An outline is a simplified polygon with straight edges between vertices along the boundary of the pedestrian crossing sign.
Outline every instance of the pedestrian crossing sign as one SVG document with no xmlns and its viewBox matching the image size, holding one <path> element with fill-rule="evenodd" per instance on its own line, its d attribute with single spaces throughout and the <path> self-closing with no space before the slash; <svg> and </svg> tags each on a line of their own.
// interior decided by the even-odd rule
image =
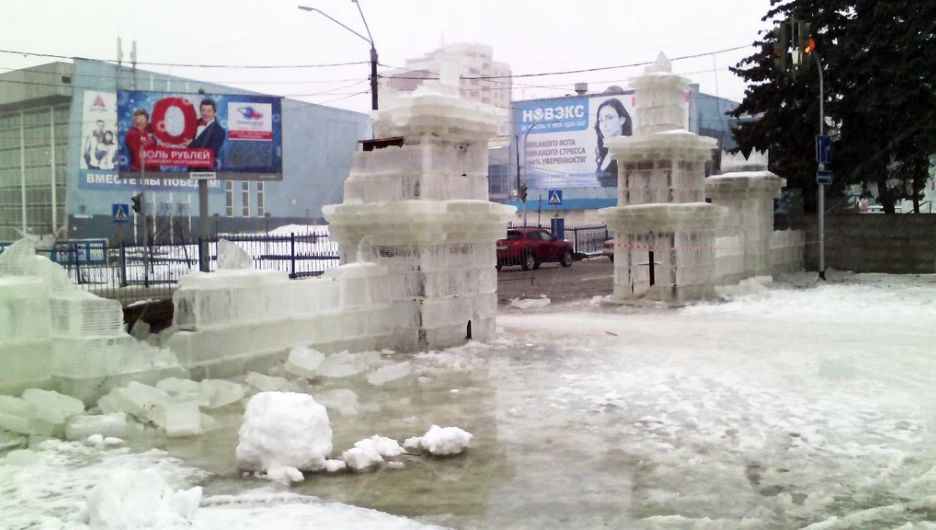
<svg viewBox="0 0 936 530">
<path fill-rule="evenodd" d="M 127 223 L 129 219 L 129 206 L 126 204 L 112 204 L 112 215 L 114 223 Z"/>
<path fill-rule="evenodd" d="M 557 206 L 562 204 L 562 189 L 552 189 L 554 190 L 549 190 L 548 195 L 548 204 Z"/>
</svg>

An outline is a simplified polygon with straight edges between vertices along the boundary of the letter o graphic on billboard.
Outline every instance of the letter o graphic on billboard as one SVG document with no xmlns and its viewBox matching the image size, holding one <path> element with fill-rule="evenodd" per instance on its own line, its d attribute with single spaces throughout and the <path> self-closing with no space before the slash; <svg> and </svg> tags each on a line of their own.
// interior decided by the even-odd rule
<svg viewBox="0 0 936 530">
<path fill-rule="evenodd" d="M 198 126 L 198 116 L 195 108 L 193 104 L 187 100 L 181 97 L 167 97 L 159 100 L 154 104 L 152 114 L 152 120 L 155 125 L 154 130 L 154 135 L 162 142 L 166 144 L 181 144 L 187 141 L 195 138 Z M 171 135 L 166 130 L 165 122 L 168 111 L 173 107 L 178 108 L 182 113 L 184 124 L 181 134 L 177 135 Z"/>
</svg>

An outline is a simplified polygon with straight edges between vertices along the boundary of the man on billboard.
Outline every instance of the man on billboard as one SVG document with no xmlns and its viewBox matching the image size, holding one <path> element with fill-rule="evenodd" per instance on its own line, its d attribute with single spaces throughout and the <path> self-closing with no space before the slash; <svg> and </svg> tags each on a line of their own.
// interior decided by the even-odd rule
<svg viewBox="0 0 936 530">
<path fill-rule="evenodd" d="M 216 120 L 217 110 L 217 106 L 214 100 L 206 98 L 201 101 L 200 106 L 200 118 L 198 124 L 196 136 L 188 145 L 189 148 L 197 148 L 210 149 L 214 152 L 215 167 L 220 170 L 220 151 L 226 138 L 226 131 Z"/>
<path fill-rule="evenodd" d="M 611 157 L 608 149 L 604 144 L 604 139 L 620 136 L 631 136 L 633 127 L 631 118 L 623 103 L 618 98 L 611 98 L 599 104 L 595 126 L 597 137 L 596 159 L 597 163 L 596 176 L 602 187 L 616 187 L 618 180 L 618 171 L 617 162 Z"/>
</svg>

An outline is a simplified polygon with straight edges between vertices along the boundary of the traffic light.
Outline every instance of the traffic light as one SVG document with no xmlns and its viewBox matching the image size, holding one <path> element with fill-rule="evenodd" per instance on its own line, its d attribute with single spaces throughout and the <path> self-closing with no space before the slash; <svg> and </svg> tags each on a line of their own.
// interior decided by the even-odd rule
<svg viewBox="0 0 936 530">
<path fill-rule="evenodd" d="M 802 21 L 793 21 L 794 41 L 796 57 L 795 63 L 797 67 L 802 70 L 809 70 L 811 65 L 811 59 L 810 54 L 814 51 L 816 46 L 815 41 L 810 35 L 811 29 L 811 23 Z"/>
<path fill-rule="evenodd" d="M 773 30 L 774 41 L 772 45 L 772 51 L 774 66 L 778 71 L 787 72 L 787 60 L 789 47 L 790 43 L 789 38 L 788 28 L 786 23 L 781 23 L 780 26 Z"/>
<path fill-rule="evenodd" d="M 528 192 L 526 184 L 521 184 L 519 191 L 519 194 L 521 201 L 525 203 L 527 199 Z"/>
<path fill-rule="evenodd" d="M 143 199 L 142 193 L 136 195 L 131 198 L 132 202 L 132 208 L 134 212 L 138 213 L 142 213 L 142 197 Z"/>
</svg>

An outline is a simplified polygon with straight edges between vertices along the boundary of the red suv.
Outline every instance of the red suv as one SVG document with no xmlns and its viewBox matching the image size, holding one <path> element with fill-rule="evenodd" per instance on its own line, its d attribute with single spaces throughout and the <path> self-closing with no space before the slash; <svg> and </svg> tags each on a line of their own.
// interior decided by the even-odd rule
<svg viewBox="0 0 936 530">
<path fill-rule="evenodd" d="M 539 228 L 519 228 L 508 230 L 506 239 L 497 240 L 497 271 L 506 266 L 520 266 L 525 270 L 538 268 L 542 262 L 558 262 L 564 267 L 570 267 L 573 261 L 573 245 L 568 241 L 555 238 L 549 231 Z"/>
</svg>

